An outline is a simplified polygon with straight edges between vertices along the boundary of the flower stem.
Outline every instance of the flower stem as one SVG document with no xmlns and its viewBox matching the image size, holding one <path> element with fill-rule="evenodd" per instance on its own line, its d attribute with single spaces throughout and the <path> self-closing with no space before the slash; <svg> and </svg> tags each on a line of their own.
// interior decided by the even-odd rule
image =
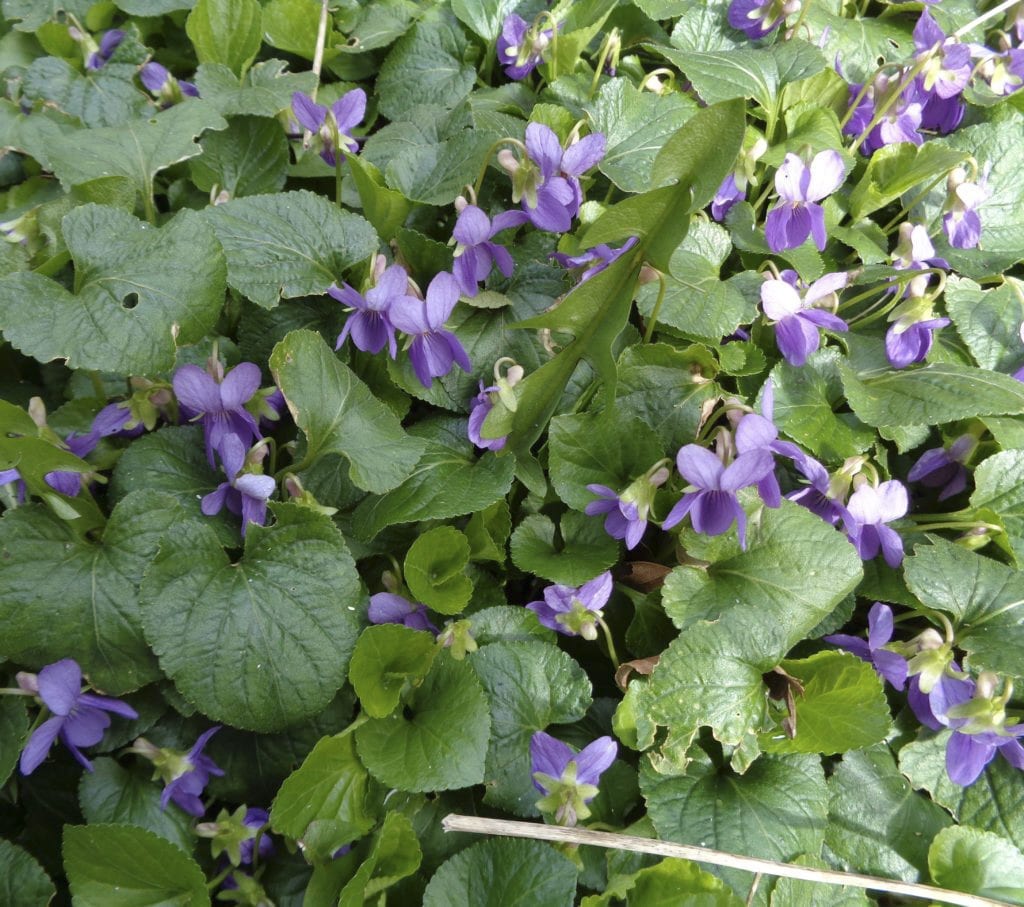
<svg viewBox="0 0 1024 907">
<path fill-rule="evenodd" d="M 498 148 L 504 144 L 510 144 L 520 150 L 524 155 L 528 154 L 525 144 L 519 140 L 509 137 L 503 137 L 492 144 L 484 157 L 483 163 L 473 188 L 474 195 L 479 196 L 481 191 L 483 182 L 490 164 L 491 157 Z"/>
<path fill-rule="evenodd" d="M 619 667 L 620 663 L 613 641 L 610 629 L 602 617 L 598 617 L 597 621 L 602 630 L 607 647 L 609 656 L 615 669 Z"/>
<path fill-rule="evenodd" d="M 1004 1 L 966 24 L 954 32 L 952 37 L 959 39 L 979 25 L 998 15 L 1004 11 L 1014 6 L 1020 0 L 1002 0 Z"/>
<path fill-rule="evenodd" d="M 653 309 L 647 323 L 644 336 L 644 343 L 650 343 L 657 323 L 658 316 L 664 300 L 667 286 L 664 274 L 658 272 L 659 284 L 659 289 L 657 298 Z"/>
</svg>

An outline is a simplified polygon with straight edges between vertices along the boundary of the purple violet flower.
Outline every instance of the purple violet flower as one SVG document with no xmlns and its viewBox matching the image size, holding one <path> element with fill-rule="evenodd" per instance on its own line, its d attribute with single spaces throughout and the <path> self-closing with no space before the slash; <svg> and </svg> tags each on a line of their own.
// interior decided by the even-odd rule
<svg viewBox="0 0 1024 907">
<path fill-rule="evenodd" d="M 176 79 L 165 66 L 155 61 L 149 61 L 142 66 L 139 73 L 140 80 L 144 87 L 159 100 L 162 106 L 166 107 L 182 101 L 185 96 L 198 97 L 198 90 L 193 83 L 183 80 Z"/>
<path fill-rule="evenodd" d="M 66 443 L 76 456 L 83 458 L 93 451 L 102 438 L 113 437 L 136 438 L 145 432 L 145 426 L 133 417 L 128 403 L 111 403 L 104 407 L 94 418 L 89 433 L 82 435 L 71 433 L 66 439 Z"/>
<path fill-rule="evenodd" d="M 25 483 L 16 467 L 11 469 L 0 470 L 0 486 L 4 486 L 8 484 L 14 483 L 16 488 L 15 494 L 19 504 L 25 502 L 27 491 Z"/>
<path fill-rule="evenodd" d="M 519 226 L 528 220 L 526 213 L 519 210 L 512 210 L 499 213 L 492 220 L 476 205 L 467 205 L 459 214 L 453 230 L 453 236 L 457 243 L 454 253 L 453 273 L 463 294 L 471 298 L 478 293 L 478 285 L 488 277 L 495 263 L 505 277 L 512 277 L 514 263 L 507 249 L 491 241 L 497 233 Z"/>
<path fill-rule="evenodd" d="M 397 357 L 397 342 L 394 325 L 391 319 L 391 313 L 397 306 L 417 306 L 421 301 L 408 293 L 408 274 L 402 266 L 396 264 L 386 268 L 377 281 L 376 285 L 366 290 L 365 297 L 345 282 L 339 287 L 332 285 L 327 291 L 329 295 L 353 310 L 337 339 L 335 350 L 339 349 L 350 335 L 355 346 L 362 351 L 377 354 L 387 345 L 392 359 Z"/>
<path fill-rule="evenodd" d="M 848 276 L 846 272 L 827 274 L 810 285 L 802 295 L 798 291 L 798 279 L 796 273 L 788 269 L 780 273 L 780 279 L 766 279 L 761 288 L 761 299 L 764 312 L 774 325 L 776 342 L 780 352 L 789 364 L 799 367 L 820 347 L 820 328 L 843 332 L 849 329 L 846 322 L 833 313 L 814 305 L 830 298 L 847 284 Z"/>
<path fill-rule="evenodd" d="M 798 10 L 801 4 L 792 0 L 732 0 L 728 9 L 727 18 L 730 26 L 742 32 L 752 40 L 763 38 L 777 28 L 789 14 Z"/>
<path fill-rule="evenodd" d="M 818 203 L 841 186 L 845 178 L 845 164 L 837 151 L 829 150 L 818 152 L 807 166 L 796 154 L 788 153 L 775 175 L 775 184 L 780 201 L 768 214 L 765 226 L 766 241 L 773 252 L 779 252 L 799 246 L 811 235 L 819 251 L 825 250 L 826 234 L 823 208 Z"/>
<path fill-rule="evenodd" d="M 548 586 L 543 592 L 543 600 L 529 603 L 525 607 L 535 612 L 541 624 L 563 635 L 580 636 L 591 641 L 597 638 L 597 626 L 603 616 L 603 608 L 607 603 L 614 588 L 611 573 L 606 571 L 578 588 L 557 584 Z"/>
<path fill-rule="evenodd" d="M 468 373 L 473 368 L 464 349 L 455 334 L 444 329 L 444 324 L 452 312 L 459 299 L 460 293 L 458 283 L 451 273 L 441 272 L 434 277 L 428 287 L 425 300 L 415 300 L 415 304 L 393 309 L 390 313 L 392 323 L 401 331 L 413 337 L 409 350 L 410 360 L 414 371 L 423 386 L 429 388 L 433 378 L 448 375 L 454 363 Z"/>
<path fill-rule="evenodd" d="M 608 735 L 595 740 L 578 753 L 574 753 L 568 745 L 542 731 L 532 734 L 530 745 L 531 767 L 534 785 L 546 797 L 537 803 L 541 810 L 552 814 L 559 825 L 571 826 L 590 815 L 586 807 L 598 793 L 599 778 L 614 763 L 618 750 L 617 743 Z"/>
<path fill-rule="evenodd" d="M 117 48 L 123 41 L 126 35 L 122 29 L 111 29 L 103 34 L 98 49 L 90 55 L 86 63 L 86 69 L 92 71 L 99 70 L 108 62 Z"/>
<path fill-rule="evenodd" d="M 863 133 L 873 119 L 878 108 L 885 105 L 885 112 L 861 144 L 860 151 L 868 157 L 875 151 L 887 145 L 909 142 L 919 146 L 924 140 L 918 129 L 922 128 L 923 107 L 929 95 L 919 92 L 913 83 L 907 87 L 894 102 L 889 101 L 901 85 L 902 73 L 891 76 L 882 73 L 877 75 L 852 116 L 843 129 L 843 134 L 857 136 Z M 851 101 L 860 92 L 862 85 L 851 86 Z"/>
<path fill-rule="evenodd" d="M 961 168 L 956 168 L 950 175 L 948 186 L 947 212 L 943 216 L 943 229 L 951 246 L 962 249 L 970 249 L 978 247 L 982 229 L 982 222 L 977 209 L 991 194 L 987 186 L 987 178 L 990 167 L 986 167 L 977 182 L 967 180 L 966 175 Z"/>
<path fill-rule="evenodd" d="M 951 323 L 950 319 L 944 317 L 911 322 L 905 325 L 902 318 L 889 327 L 885 336 L 885 348 L 888 360 L 893 367 L 899 369 L 924 361 L 933 343 L 935 332 Z"/>
<path fill-rule="evenodd" d="M 59 470 L 49 472 L 44 475 L 44 481 L 53 489 L 64 496 L 73 497 L 78 495 L 81 489 L 82 477 L 80 473 L 73 471 Z"/>
<path fill-rule="evenodd" d="M 364 89 L 356 88 L 343 95 L 329 107 L 317 103 L 300 91 L 292 94 L 292 110 L 300 126 L 318 135 L 322 143 L 321 157 L 329 166 L 336 166 L 335 137 L 346 150 L 353 153 L 358 150 L 358 141 L 351 136 L 351 130 L 361 122 L 365 114 L 367 98 Z"/>
<path fill-rule="evenodd" d="M 396 593 L 382 592 L 371 595 L 367 617 L 372 624 L 396 623 L 411 629 L 428 631 L 436 635 L 439 631 L 429 619 L 427 609 L 424 605 L 410 602 Z"/>
<path fill-rule="evenodd" d="M 765 383 L 762 395 L 761 414 L 753 413 L 744 414 L 736 427 L 734 437 L 737 453 L 742 454 L 762 449 L 771 456 L 778 454 L 797 462 L 801 461 L 807 456 L 796 445 L 786 441 L 779 440 L 779 431 L 773 422 L 774 396 L 772 381 L 768 379 Z M 758 493 L 766 505 L 776 509 L 781 503 L 781 491 L 775 474 L 772 470 L 757 483 Z"/>
<path fill-rule="evenodd" d="M 207 458 L 211 466 L 215 465 L 214 450 L 222 454 L 226 438 L 236 437 L 244 448 L 248 448 L 254 440 L 262 437 L 256 419 L 246 410 L 245 405 L 260 387 L 261 371 L 255 363 L 242 362 L 230 370 L 220 385 L 205 371 L 197 366 L 189 364 L 178 369 L 173 376 L 173 389 L 185 414 L 191 421 L 201 417 L 204 429 Z"/>
<path fill-rule="evenodd" d="M 996 95 L 1005 96 L 1011 94 L 1019 90 L 1024 82 L 1024 48 L 1010 48 L 1005 51 L 988 57 L 981 62 L 979 70 L 988 81 L 991 89 Z"/>
<path fill-rule="evenodd" d="M 253 865 L 255 855 L 261 862 L 274 855 L 276 848 L 271 836 L 265 831 L 260 835 L 261 830 L 269 828 L 270 815 L 266 810 L 261 808 L 249 808 L 243 819 L 243 825 L 252 831 L 253 837 L 240 842 L 240 865 Z M 258 851 L 255 846 L 255 839 L 258 835 L 259 839 Z"/>
<path fill-rule="evenodd" d="M 711 205 L 712 218 L 718 222 L 722 222 L 728 213 L 735 204 L 745 199 L 746 194 L 745 189 L 740 189 L 737 183 L 735 171 L 731 171 L 726 177 L 716 192 Z"/>
<path fill-rule="evenodd" d="M 920 61 L 930 54 L 921 74 L 921 81 L 924 91 L 945 100 L 961 94 L 968 83 L 972 69 L 969 47 L 959 42 L 956 38 L 948 37 L 928 11 L 924 9 L 913 31 L 914 41 L 917 52 L 915 59 Z M 939 49 L 933 53 L 935 46 Z"/>
<path fill-rule="evenodd" d="M 601 498 L 587 504 L 584 511 L 588 515 L 606 514 L 604 526 L 606 533 L 612 538 L 624 540 L 629 551 L 635 548 L 643 537 L 647 524 L 646 515 L 641 518 L 636 502 L 624 500 L 619 494 L 609 487 L 599 484 L 588 484 L 586 489 Z"/>
<path fill-rule="evenodd" d="M 494 451 L 501 450 L 506 445 L 507 437 L 488 439 L 483 438 L 480 433 L 484 423 L 494 404 L 491 394 L 499 391 L 499 387 L 495 385 L 485 387 L 482 379 L 479 383 L 480 392 L 471 400 L 471 411 L 469 417 L 467 429 L 468 438 L 477 448 Z"/>
<path fill-rule="evenodd" d="M 242 517 L 241 533 L 244 539 L 249 522 L 263 525 L 266 519 L 267 503 L 277 485 L 271 476 L 252 473 L 240 474 L 246 460 L 246 449 L 236 435 L 227 435 L 220 450 L 227 481 L 220 483 L 216 489 L 202 498 L 201 510 L 208 517 L 220 512 L 225 506 L 232 513 Z"/>
<path fill-rule="evenodd" d="M 924 225 L 905 222 L 899 226 L 897 243 L 892 256 L 892 266 L 898 270 L 914 270 L 935 267 L 948 269 L 949 265 L 946 260 L 936 256 L 935 249 Z"/>
<path fill-rule="evenodd" d="M 841 501 L 833 497 L 830 475 L 823 465 L 813 458 L 805 454 L 801 459 L 793 462 L 796 468 L 809 482 L 808 486 L 785 495 L 788 499 L 806 508 L 834 526 L 845 516 L 846 511 Z"/>
<path fill-rule="evenodd" d="M 694 531 L 712 536 L 723 534 L 736 520 L 741 548 L 746 549 L 746 515 L 736 496 L 739 489 L 759 483 L 774 467 L 772 454 L 762 448 L 738 455 L 727 468 L 712 452 L 695 444 L 688 444 L 679 450 L 676 460 L 678 471 L 696 490 L 684 494 L 663 522 L 663 528 L 667 530 L 678 524 L 689 513 Z"/>
<path fill-rule="evenodd" d="M 138 719 L 138 713 L 125 703 L 117 699 L 82 692 L 82 674 L 79 665 L 73 659 L 64 659 L 40 669 L 38 675 L 22 673 L 17 680 L 22 688 L 36 693 L 53 716 L 42 723 L 31 735 L 20 756 L 20 770 L 23 775 L 29 775 L 45 760 L 53 743 L 59 738 L 85 770 L 92 771 L 92 765 L 79 748 L 98 744 L 111 721 L 108 712 L 130 719 Z"/>
<path fill-rule="evenodd" d="M 587 268 L 580 274 L 579 283 L 584 282 L 604 270 L 611 264 L 635 246 L 639 241 L 637 237 L 631 237 L 621 247 L 614 249 L 605 244 L 600 244 L 587 250 L 580 255 L 572 256 L 556 252 L 549 255 L 563 267 L 569 269 L 583 267 Z"/>
<path fill-rule="evenodd" d="M 221 777 L 225 774 L 210 757 L 204 754 L 203 750 L 212 736 L 220 730 L 220 726 L 213 726 L 202 734 L 187 754 L 174 756 L 164 763 L 170 777 L 161 795 L 160 802 L 163 809 L 172 801 L 191 816 L 199 817 L 204 814 L 205 808 L 200 798 L 211 776 Z"/>
<path fill-rule="evenodd" d="M 893 568 L 899 567 L 903 560 L 903 543 L 900 535 L 886 524 L 902 517 L 908 512 L 909 504 L 906 488 L 899 481 L 889 480 L 875 487 L 869 484 L 864 484 L 852 494 L 846 508 L 844 521 L 848 539 L 853 543 L 863 561 L 874 559 L 881 550 L 888 565 Z"/>
<path fill-rule="evenodd" d="M 892 639 L 894 623 L 891 607 L 877 601 L 870 610 L 868 620 L 869 630 L 867 640 L 844 634 L 833 634 L 824 637 L 824 641 L 837 646 L 872 664 L 880 676 L 898 690 L 902 690 L 907 680 L 908 668 L 906 659 L 897 653 L 883 648 Z"/>
<path fill-rule="evenodd" d="M 496 47 L 497 59 L 504 69 L 505 75 L 514 80 L 522 80 L 539 65 L 543 62 L 543 54 L 553 39 L 553 30 L 549 28 L 539 30 L 531 27 L 522 17 L 513 13 L 505 17 L 501 33 L 498 37 Z"/>
<path fill-rule="evenodd" d="M 943 488 L 938 499 L 942 501 L 959 493 L 967 487 L 968 473 L 964 465 L 977 446 L 977 440 L 973 435 L 961 435 L 947 449 L 943 447 L 928 450 L 924 452 L 911 469 L 907 476 L 908 482 L 918 482 L 929 488 Z"/>
</svg>

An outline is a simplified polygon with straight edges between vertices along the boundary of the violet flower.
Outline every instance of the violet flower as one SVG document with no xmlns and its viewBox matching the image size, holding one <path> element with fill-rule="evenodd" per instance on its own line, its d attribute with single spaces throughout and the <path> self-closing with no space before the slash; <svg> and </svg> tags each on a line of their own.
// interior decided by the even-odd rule
<svg viewBox="0 0 1024 907">
<path fill-rule="evenodd" d="M 241 441 L 234 435 L 227 435 L 222 446 L 221 454 L 227 481 L 220 483 L 216 489 L 202 498 L 201 511 L 208 516 L 216 515 L 226 506 L 230 512 L 242 518 L 241 535 L 245 537 L 249 522 L 262 526 L 266 520 L 267 502 L 275 490 L 276 484 L 272 476 L 250 473 L 240 474 L 246 460 L 246 450 Z"/>
<path fill-rule="evenodd" d="M 243 825 L 252 832 L 253 837 L 243 840 L 240 844 L 240 865 L 253 865 L 255 856 L 261 862 L 274 855 L 276 848 L 270 833 L 259 833 L 269 827 L 270 817 L 268 812 L 261 808 L 249 808 L 243 819 Z M 255 845 L 255 839 L 259 837 L 258 850 Z"/>
<path fill-rule="evenodd" d="M 879 108 L 885 108 L 884 113 L 865 138 L 860 147 L 862 153 L 869 156 L 875 151 L 887 145 L 909 142 L 918 145 L 922 144 L 923 138 L 919 131 L 922 126 L 923 107 L 929 95 L 918 92 L 913 83 L 893 99 L 903 81 L 901 73 L 891 76 L 881 73 L 876 76 L 843 129 L 845 135 L 859 136 L 867 129 Z M 859 95 L 863 85 L 850 85 L 850 103 Z"/>
<path fill-rule="evenodd" d="M 728 213 L 735 204 L 745 199 L 746 192 L 737 185 L 735 171 L 731 171 L 725 178 L 719 187 L 712 201 L 711 208 L 712 218 L 718 222 L 722 222 Z"/>
<path fill-rule="evenodd" d="M 776 189 L 779 195 L 779 204 L 768 213 L 765 226 L 766 241 L 773 252 L 779 252 L 799 246 L 811 235 L 819 251 L 824 250 L 827 241 L 823 208 L 818 203 L 841 186 L 845 178 L 845 164 L 837 151 L 829 149 L 816 154 L 808 166 L 794 153 L 787 154 L 775 177 Z"/>
<path fill-rule="evenodd" d="M 198 89 L 193 83 L 175 78 L 166 67 L 155 61 L 149 61 L 142 66 L 139 73 L 140 80 L 144 87 L 152 94 L 156 96 L 162 106 L 167 107 L 182 101 L 185 96 L 192 97 L 199 97 Z"/>
<path fill-rule="evenodd" d="M 799 0 L 732 0 L 728 9 L 727 18 L 731 27 L 743 32 L 749 39 L 756 40 L 764 37 L 779 27 L 788 15 L 800 9 Z"/>
<path fill-rule="evenodd" d="M 337 339 L 335 350 L 339 349 L 350 335 L 356 348 L 376 355 L 387 345 L 392 359 L 397 357 L 397 341 L 390 313 L 398 306 L 419 306 L 420 300 L 408 294 L 408 274 L 402 266 L 395 264 L 385 269 L 374 286 L 366 290 L 365 297 L 345 282 L 339 287 L 332 285 L 327 291 L 329 295 L 353 310 Z"/>
<path fill-rule="evenodd" d="M 696 490 L 684 494 L 663 522 L 663 529 L 673 528 L 689 513 L 694 531 L 712 536 L 725 533 L 736 520 L 741 548 L 746 549 L 746 515 L 736 496 L 739 489 L 759 483 L 774 468 L 773 457 L 766 450 L 758 449 L 740 455 L 727 467 L 711 452 L 695 444 L 688 444 L 679 450 L 676 460 L 678 471 Z"/>
<path fill-rule="evenodd" d="M 968 473 L 964 465 L 977 446 L 977 439 L 970 434 L 958 437 L 948 449 L 941 447 L 925 451 L 908 473 L 907 479 L 911 482 L 918 482 L 929 488 L 942 488 L 938 498 L 941 502 L 959 493 L 967 487 Z"/>
<path fill-rule="evenodd" d="M 915 270 L 927 268 L 939 268 L 948 269 L 950 264 L 944 259 L 936 256 L 935 249 L 924 225 L 905 222 L 899 226 L 897 242 L 892 257 L 892 266 L 898 270 Z"/>
<path fill-rule="evenodd" d="M 599 792 L 600 776 L 614 763 L 618 750 L 617 743 L 608 735 L 595 740 L 578 753 L 574 753 L 568 745 L 542 731 L 532 734 L 530 745 L 531 767 L 534 785 L 545 797 L 537 803 L 538 808 L 553 815 L 559 825 L 574 826 L 578 820 L 587 818 L 590 814 L 587 806 Z"/>
<path fill-rule="evenodd" d="M 511 255 L 505 248 L 491 241 L 497 233 L 519 226 L 528 220 L 526 213 L 517 209 L 499 213 L 491 220 L 482 209 L 474 205 L 467 205 L 459 214 L 453 230 L 453 236 L 457 243 L 454 253 L 453 273 L 463 294 L 471 298 L 478 293 L 478 285 L 488 277 L 495 263 L 505 277 L 511 277 L 514 265 Z"/>
<path fill-rule="evenodd" d="M 460 294 L 458 283 L 450 273 L 442 272 L 437 274 L 428 286 L 425 300 L 415 300 L 415 304 L 393 309 L 390 313 L 391 322 L 400 330 L 413 338 L 408 352 L 414 372 L 423 386 L 429 388 L 433 378 L 447 375 L 454 363 L 467 372 L 471 371 L 472 366 L 464 349 L 455 334 L 443 328 L 458 301 Z"/>
<path fill-rule="evenodd" d="M 157 761 L 158 770 L 164 774 L 168 781 L 161 795 L 160 801 L 162 810 L 172 801 L 190 815 L 199 817 L 204 814 L 205 808 L 200 798 L 211 776 L 221 777 L 225 774 L 210 757 L 204 754 L 203 750 L 212 736 L 220 730 L 220 726 L 213 726 L 202 734 L 186 755 L 164 751 L 166 758 L 162 761 Z"/>
<path fill-rule="evenodd" d="M 604 270 L 611 264 L 635 246 L 639 241 L 637 237 L 631 237 L 621 247 L 614 249 L 605 244 L 600 244 L 587 250 L 578 256 L 570 256 L 559 252 L 552 253 L 550 257 L 557 261 L 561 266 L 568 269 L 582 267 L 586 267 L 580 276 L 579 283 L 584 282 Z"/>
<path fill-rule="evenodd" d="M 928 11 L 924 9 L 913 31 L 913 37 L 917 53 L 915 59 L 921 61 L 928 57 L 920 74 L 923 90 L 944 100 L 961 94 L 968 83 L 972 69 L 969 47 L 959 42 L 956 38 L 948 37 Z"/>
<path fill-rule="evenodd" d="M 400 624 L 411 629 L 428 631 L 436 635 L 439 631 L 429 619 L 427 609 L 424 605 L 410 602 L 396 593 L 382 592 L 371 595 L 368 612 L 368 618 L 371 624 L 382 624 L 391 623 Z"/>
<path fill-rule="evenodd" d="M 123 41 L 126 35 L 122 29 L 111 29 L 103 34 L 98 49 L 90 55 L 86 63 L 86 69 L 92 71 L 99 70 L 108 62 L 117 48 Z"/>
<path fill-rule="evenodd" d="M 833 634 L 824 637 L 824 641 L 837 646 L 855 655 L 862 660 L 871 663 L 881 677 L 898 690 L 903 690 L 908 674 L 907 660 L 901 655 L 883 647 L 891 641 L 894 629 L 894 622 L 891 607 L 877 601 L 869 611 L 868 622 L 869 630 L 867 640 L 844 634 Z"/>
<path fill-rule="evenodd" d="M 27 490 L 25 483 L 16 467 L 11 469 L 0 470 L 0 486 L 4 486 L 10 484 L 15 484 L 15 495 L 18 503 L 24 503 L 26 498 Z"/>
<path fill-rule="evenodd" d="M 130 719 L 138 719 L 138 713 L 125 703 L 117 699 L 82 692 L 82 674 L 79 665 L 73 659 L 64 659 L 40 669 L 38 675 L 23 673 L 18 675 L 19 686 L 36 694 L 53 715 L 34 730 L 21 753 L 19 765 L 22 775 L 29 775 L 45 760 L 53 743 L 58 738 L 86 770 L 92 771 L 92 765 L 79 748 L 98 744 L 111 721 L 108 712 Z"/>
<path fill-rule="evenodd" d="M 219 385 L 205 370 L 190 364 L 177 369 L 173 377 L 173 387 L 178 400 L 188 418 L 192 420 L 202 418 L 207 458 L 211 466 L 215 466 L 214 451 L 222 453 L 226 438 L 236 437 L 244 448 L 248 448 L 254 440 L 262 437 L 256 419 L 246 410 L 245 405 L 260 387 L 261 371 L 255 363 L 242 362 L 230 370 Z"/>
<path fill-rule="evenodd" d="M 779 440 L 779 431 L 773 421 L 774 395 L 772 382 L 770 378 L 765 383 L 762 395 L 761 414 L 753 413 L 744 414 L 736 427 L 734 437 L 737 453 L 742 454 L 762 449 L 771 456 L 778 454 L 795 461 L 802 461 L 806 456 L 796 445 L 786 441 Z M 766 505 L 776 509 L 781 503 L 781 491 L 775 474 L 772 470 L 757 483 L 758 493 Z"/>
<path fill-rule="evenodd" d="M 899 481 L 891 480 L 876 486 L 864 484 L 852 494 L 847 505 L 844 520 L 847 536 L 863 560 L 873 560 L 881 550 L 888 565 L 893 568 L 899 567 L 903 560 L 903 543 L 900 535 L 886 524 L 902 517 L 908 512 L 909 504 L 906 488 Z"/>
<path fill-rule="evenodd" d="M 73 497 L 78 495 L 81 489 L 82 478 L 80 473 L 73 471 L 60 470 L 48 472 L 44 476 L 44 480 L 48 486 L 64 496 Z"/>
<path fill-rule="evenodd" d="M 336 140 L 349 152 L 358 151 L 358 141 L 351 136 L 351 130 L 361 122 L 365 114 L 367 98 L 364 89 L 356 88 L 343 95 L 329 107 L 319 104 L 300 91 L 292 94 L 292 110 L 300 126 L 318 135 L 322 143 L 321 157 L 329 166 L 336 166 Z"/>
<path fill-rule="evenodd" d="M 950 318 L 943 317 L 910 322 L 906 325 L 902 318 L 889 327 L 885 336 L 885 348 L 888 360 L 893 367 L 899 369 L 924 361 L 933 344 L 934 332 L 950 324 Z"/>
<path fill-rule="evenodd" d="M 609 600 L 613 587 L 611 572 L 606 571 L 578 588 L 557 584 L 548 586 L 544 591 L 542 600 L 529 603 L 525 607 L 535 612 L 541 624 L 563 635 L 580 636 L 591 641 L 597 639 L 597 626 L 603 617 L 603 608 Z"/>
<path fill-rule="evenodd" d="M 499 64 L 503 66 L 505 75 L 514 80 L 522 80 L 539 65 L 543 62 L 543 55 L 553 37 L 553 29 L 533 29 L 522 17 L 512 13 L 504 19 L 502 31 L 497 40 L 496 51 Z"/>
<path fill-rule="evenodd" d="M 1019 90 L 1024 82 L 1024 48 L 1010 48 L 1003 52 L 990 56 L 980 63 L 979 70 L 987 80 L 992 91 L 997 95 L 1004 96 L 1011 94 Z"/>
<path fill-rule="evenodd" d="M 990 167 L 986 167 L 980 178 L 976 182 L 967 180 L 964 171 L 957 167 L 950 175 L 947 185 L 948 197 L 947 206 L 949 210 L 944 214 L 942 223 L 944 231 L 951 246 L 962 249 L 971 249 L 978 246 L 982 229 L 982 222 L 977 209 L 991 194 L 987 186 L 987 178 Z"/>
<path fill-rule="evenodd" d="M 787 494 L 786 498 L 811 511 L 833 526 L 837 525 L 847 512 L 841 501 L 834 498 L 831 486 L 831 477 L 823 465 L 813 458 L 805 454 L 801 459 L 794 461 L 795 468 L 809 481 L 808 486 Z"/>
<path fill-rule="evenodd" d="M 798 281 L 796 273 L 788 269 L 780 273 L 780 279 L 766 279 L 761 288 L 761 299 L 764 312 L 774 325 L 776 342 L 781 354 L 791 366 L 802 366 L 810 355 L 820 347 L 820 328 L 843 332 L 849 329 L 844 319 L 814 304 L 829 299 L 847 284 L 848 276 L 846 272 L 827 274 L 810 285 L 802 295 L 798 291 Z"/>
<path fill-rule="evenodd" d="M 499 438 L 483 438 L 480 433 L 484 423 L 494 404 L 491 394 L 499 391 L 499 387 L 495 385 L 485 387 L 482 379 L 479 383 L 479 392 L 471 401 L 471 411 L 469 417 L 467 429 L 468 438 L 477 448 L 494 451 L 503 449 L 507 440 L 507 436 Z"/>
<path fill-rule="evenodd" d="M 627 549 L 631 550 L 638 545 L 643 536 L 647 526 L 646 515 L 641 517 L 636 502 L 624 500 L 620 494 L 606 486 L 598 484 L 588 484 L 586 489 L 601 499 L 588 503 L 585 508 L 585 514 L 590 515 L 606 514 L 604 529 L 611 538 L 625 540 Z"/>
<path fill-rule="evenodd" d="M 128 403 L 116 403 L 106 405 L 94 418 L 89 432 L 83 435 L 72 433 L 65 439 L 68 446 L 76 456 L 83 458 L 93 451 L 102 438 L 111 437 L 135 438 L 144 433 L 145 426 L 133 417 Z"/>
</svg>

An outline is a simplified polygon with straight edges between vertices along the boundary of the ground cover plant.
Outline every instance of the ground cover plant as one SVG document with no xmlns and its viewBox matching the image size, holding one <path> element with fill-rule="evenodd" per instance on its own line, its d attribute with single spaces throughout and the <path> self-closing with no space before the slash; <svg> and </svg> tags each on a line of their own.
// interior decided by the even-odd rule
<svg viewBox="0 0 1024 907">
<path fill-rule="evenodd" d="M 14 904 L 530 905 L 903 903 L 900 896 L 634 852 L 442 831 L 449 813 L 610 832 L 965 892 L 959 903 L 1024 903 L 1024 316 L 1024 2 L 846 0 L 446 0 L 2 0 L 0 161 L 0 902 Z"/>
</svg>

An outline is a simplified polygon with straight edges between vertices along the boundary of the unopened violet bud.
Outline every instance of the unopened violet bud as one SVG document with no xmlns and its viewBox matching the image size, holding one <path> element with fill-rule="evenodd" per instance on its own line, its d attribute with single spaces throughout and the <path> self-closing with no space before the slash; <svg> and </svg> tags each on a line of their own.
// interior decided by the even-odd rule
<svg viewBox="0 0 1024 907">
<path fill-rule="evenodd" d="M 519 160 L 511 149 L 501 149 L 497 155 L 497 160 L 500 166 L 510 175 L 515 176 L 522 166 Z"/>
</svg>

